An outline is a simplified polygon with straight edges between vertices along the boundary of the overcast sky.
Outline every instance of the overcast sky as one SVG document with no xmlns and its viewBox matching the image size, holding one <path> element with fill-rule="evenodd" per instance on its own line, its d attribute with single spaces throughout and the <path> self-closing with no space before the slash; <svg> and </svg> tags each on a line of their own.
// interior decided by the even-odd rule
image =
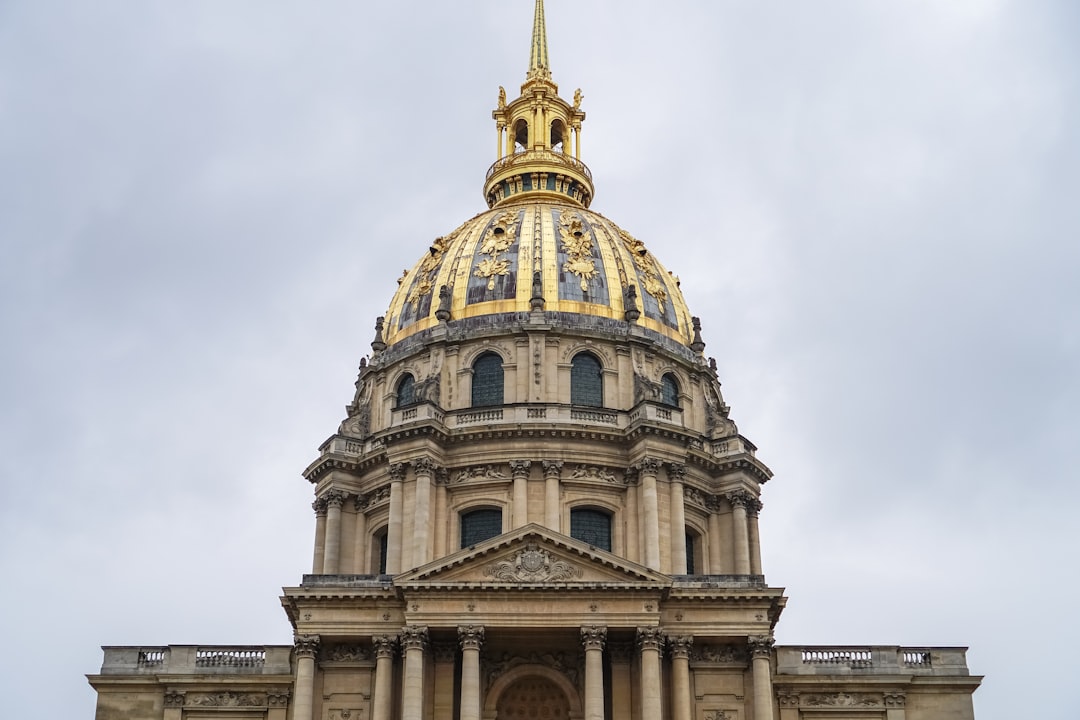
<svg viewBox="0 0 1080 720">
<path fill-rule="evenodd" d="M 978 720 L 1075 719 L 1080 489 L 1080 221 L 1080 3 L 1033 0 L 670 2 L 547 0 L 551 65 L 564 97 L 584 92 L 583 155 L 597 181 L 594 208 L 640 238 L 676 274 L 717 361 L 732 416 L 776 474 L 764 489 L 761 523 L 766 577 L 791 597 L 776 634 L 782 644 L 968 645 L 971 671 L 988 676 L 975 697 Z M 356 2 L 0 0 L 0 597 L 7 649 L 0 656 L 4 716 L 92 717 L 95 698 L 82 674 L 98 672 L 102 644 L 291 643 L 291 630 L 276 598 L 311 568 L 311 487 L 299 475 L 343 416 L 358 366 L 403 268 L 414 264 L 431 242 L 483 208 L 481 181 L 496 149 L 491 110 L 500 84 L 514 97 L 527 67 L 532 1 Z"/>
</svg>

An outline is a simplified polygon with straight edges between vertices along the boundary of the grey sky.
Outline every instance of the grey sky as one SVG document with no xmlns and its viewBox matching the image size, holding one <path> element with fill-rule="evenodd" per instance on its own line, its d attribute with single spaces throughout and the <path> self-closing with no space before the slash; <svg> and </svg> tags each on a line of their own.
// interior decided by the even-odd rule
<svg viewBox="0 0 1080 720">
<path fill-rule="evenodd" d="M 565 97 L 584 89 L 583 158 L 595 172 L 597 209 L 640 238 L 676 273 L 715 357 L 734 418 L 777 475 L 765 488 L 762 530 L 767 579 L 789 591 L 778 643 L 970 644 L 969 665 L 988 678 L 975 697 L 979 720 L 1069 718 L 1080 587 L 1076 574 L 1080 403 L 1080 155 L 1078 5 L 1069 2 L 965 1 L 676 2 L 663 14 L 655 2 L 547 0 L 553 74 Z M 309 569 L 313 523 L 310 488 L 299 474 L 342 417 L 357 367 L 399 276 L 434 239 L 482 209 L 481 182 L 496 145 L 490 113 L 500 84 L 514 97 L 527 64 L 532 2 L 44 2 L 0 1 L 0 501 L 0 573 L 8 650 L 0 661 L 5 715 L 28 718 L 41 703 L 89 719 L 95 698 L 81 675 L 98 670 L 101 644 L 289 643 L 292 636 L 276 596 Z"/>
</svg>

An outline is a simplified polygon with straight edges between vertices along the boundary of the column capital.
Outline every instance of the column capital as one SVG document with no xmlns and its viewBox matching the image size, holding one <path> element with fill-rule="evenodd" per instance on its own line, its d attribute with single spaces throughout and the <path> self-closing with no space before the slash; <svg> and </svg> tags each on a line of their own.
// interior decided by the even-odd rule
<svg viewBox="0 0 1080 720">
<path fill-rule="evenodd" d="M 457 628 L 460 646 L 464 650 L 474 649 L 479 650 L 485 638 L 485 630 L 484 626 L 470 625 L 465 626 L 460 626 Z"/>
<path fill-rule="evenodd" d="M 316 517 L 325 517 L 327 512 L 327 502 L 324 497 L 320 497 L 313 501 L 311 506 L 315 513 Z"/>
<path fill-rule="evenodd" d="M 640 474 L 639 469 L 635 466 L 630 466 L 624 472 L 624 483 L 628 486 L 633 486 L 638 484 Z"/>
<path fill-rule="evenodd" d="M 315 659 L 321 639 L 319 635 L 298 635 L 294 641 L 294 652 L 297 658 L 308 658 Z"/>
<path fill-rule="evenodd" d="M 747 506 L 747 511 L 749 516 L 757 517 L 763 506 L 762 502 L 756 498 L 751 498 Z"/>
<path fill-rule="evenodd" d="M 347 497 L 346 493 L 339 490 L 334 489 L 329 491 L 324 495 L 324 499 L 327 505 L 327 508 L 335 508 L 340 509 L 344 504 Z"/>
<path fill-rule="evenodd" d="M 267 694 L 267 706 L 271 708 L 286 708 L 288 705 L 290 694 L 289 690 L 278 690 L 276 691 L 272 691 Z"/>
<path fill-rule="evenodd" d="M 902 708 L 906 707 L 906 693 L 897 691 L 892 692 L 886 692 L 884 695 L 884 703 L 887 708 Z"/>
<path fill-rule="evenodd" d="M 513 479 L 523 478 L 528 479 L 531 465 L 531 461 L 527 460 L 511 460 L 510 463 Z"/>
<path fill-rule="evenodd" d="M 798 707 L 800 703 L 800 697 L 798 693 L 790 691 L 778 691 L 777 694 L 778 703 L 781 708 L 786 707 Z"/>
<path fill-rule="evenodd" d="M 167 708 L 182 708 L 185 701 L 185 692 L 170 689 L 165 692 L 164 699 L 164 706 Z"/>
<path fill-rule="evenodd" d="M 603 650 L 608 629 L 604 626 L 582 626 L 580 630 L 582 643 L 583 643 L 585 650 Z"/>
<path fill-rule="evenodd" d="M 682 658 L 689 659 L 692 653 L 693 641 L 693 636 L 677 636 L 667 635 L 667 645 L 673 658 Z"/>
<path fill-rule="evenodd" d="M 752 659 L 762 658 L 771 658 L 773 648 L 775 641 L 771 635 L 762 635 L 758 636 L 749 636 L 747 640 Z"/>
<path fill-rule="evenodd" d="M 543 460 L 543 471 L 546 479 L 560 479 L 563 465 L 563 461 L 553 461 Z"/>
<path fill-rule="evenodd" d="M 411 461 L 414 472 L 418 475 L 424 475 L 430 478 L 435 476 L 441 468 L 434 460 L 428 457 L 420 457 Z"/>
<path fill-rule="evenodd" d="M 661 460 L 651 457 L 645 457 L 635 466 L 641 474 L 655 476 L 658 474 L 662 464 Z"/>
<path fill-rule="evenodd" d="M 376 658 L 393 658 L 398 641 L 397 636 L 389 635 L 379 635 L 371 637 L 374 648 Z"/>
<path fill-rule="evenodd" d="M 738 490 L 725 495 L 725 497 L 732 506 L 734 508 L 741 508 L 745 509 L 749 507 L 754 499 L 750 494 L 744 490 Z"/>
<path fill-rule="evenodd" d="M 404 650 L 417 649 L 424 650 L 428 644 L 428 628 L 425 626 L 406 626 L 402 628 L 401 639 L 401 645 Z"/>
<path fill-rule="evenodd" d="M 667 467 L 669 479 L 673 482 L 683 483 L 687 473 L 687 467 L 685 464 L 675 463 L 669 463 Z"/>
<path fill-rule="evenodd" d="M 636 633 L 636 638 L 638 647 L 641 651 L 652 650 L 661 651 L 664 645 L 664 634 L 660 627 L 638 627 Z"/>
<path fill-rule="evenodd" d="M 388 466 L 388 472 L 391 482 L 401 482 L 405 479 L 406 471 L 406 463 L 395 463 Z"/>
</svg>

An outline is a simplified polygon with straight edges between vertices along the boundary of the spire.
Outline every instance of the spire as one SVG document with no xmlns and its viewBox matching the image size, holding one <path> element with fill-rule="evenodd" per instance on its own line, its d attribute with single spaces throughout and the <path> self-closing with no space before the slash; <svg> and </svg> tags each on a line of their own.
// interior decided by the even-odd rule
<svg viewBox="0 0 1080 720">
<path fill-rule="evenodd" d="M 543 0 L 536 0 L 530 55 L 530 63 L 527 78 L 532 79 L 537 77 L 544 78 L 550 78 L 550 69 L 547 44 L 545 16 Z"/>
</svg>

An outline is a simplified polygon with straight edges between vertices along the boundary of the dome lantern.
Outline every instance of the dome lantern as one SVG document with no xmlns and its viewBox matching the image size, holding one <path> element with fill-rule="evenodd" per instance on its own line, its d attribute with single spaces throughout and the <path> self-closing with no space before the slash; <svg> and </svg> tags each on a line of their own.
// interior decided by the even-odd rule
<svg viewBox="0 0 1080 720">
<path fill-rule="evenodd" d="M 590 169 L 580 160 L 581 128 L 586 114 L 579 108 L 583 97 L 580 89 L 575 91 L 572 104 L 562 99 L 552 78 L 549 65 L 543 0 L 536 0 L 529 68 L 518 98 L 507 103 L 505 89 L 500 87 L 497 107 L 492 114 L 497 130 L 497 157 L 485 177 L 484 194 L 489 208 L 528 196 L 543 197 L 587 208 L 591 203 L 594 191 Z"/>
</svg>

